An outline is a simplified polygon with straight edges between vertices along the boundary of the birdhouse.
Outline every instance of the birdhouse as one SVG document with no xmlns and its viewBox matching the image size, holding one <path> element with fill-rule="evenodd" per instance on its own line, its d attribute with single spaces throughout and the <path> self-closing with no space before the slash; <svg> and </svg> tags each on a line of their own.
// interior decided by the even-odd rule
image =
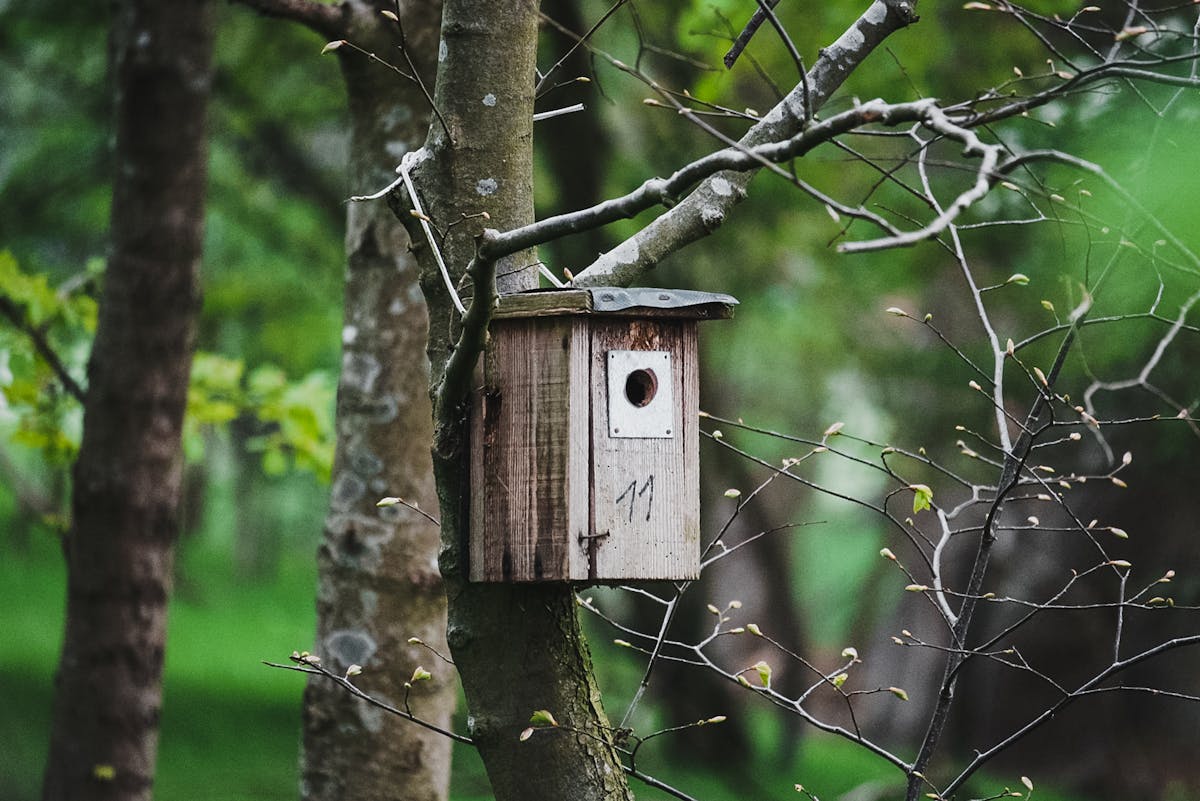
<svg viewBox="0 0 1200 801">
<path fill-rule="evenodd" d="M 494 315 L 482 366 L 483 379 L 472 410 L 471 515 L 469 534 L 469 573 L 471 580 L 505 582 L 556 581 L 597 582 L 696 578 L 699 570 L 698 392 L 697 321 L 731 317 L 736 300 L 726 295 L 674 290 L 596 288 L 538 291 L 502 296 Z"/>
</svg>

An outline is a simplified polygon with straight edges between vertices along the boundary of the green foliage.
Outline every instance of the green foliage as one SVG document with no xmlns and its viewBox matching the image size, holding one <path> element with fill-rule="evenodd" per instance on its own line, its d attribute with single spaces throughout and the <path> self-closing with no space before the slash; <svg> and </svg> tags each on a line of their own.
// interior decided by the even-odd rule
<svg viewBox="0 0 1200 801">
<path fill-rule="evenodd" d="M 188 412 L 185 422 L 185 445 L 190 459 L 197 460 L 203 455 L 204 431 L 222 428 L 238 421 L 255 431 L 246 441 L 247 448 L 261 454 L 262 470 L 269 476 L 279 476 L 292 467 L 311 472 L 323 482 L 328 482 L 332 466 L 334 438 L 333 425 L 333 405 L 336 393 L 336 379 L 326 371 L 313 371 L 293 383 L 283 370 L 272 365 L 261 365 L 246 373 L 244 362 L 209 353 L 198 353 L 195 358 L 188 395 Z"/>
<path fill-rule="evenodd" d="M 103 252 L 108 215 L 107 154 L 111 108 L 107 87 L 105 37 L 107 14 L 105 4 L 72 4 L 59 0 L 36 3 L 0 3 L 0 99 L 5 110 L 0 119 L 0 243 L 11 249 L 30 272 L 52 271 L 52 282 L 60 281 Z"/>
<path fill-rule="evenodd" d="M 909 489 L 913 491 L 914 495 L 912 505 L 912 510 L 914 514 L 927 509 L 931 508 L 933 493 L 929 486 L 923 484 L 910 485 Z"/>
<path fill-rule="evenodd" d="M 47 275 L 23 272 L 12 253 L 3 250 L 0 254 L 0 303 L 17 323 L 0 328 L 0 432 L 16 444 L 40 452 L 49 464 L 61 467 L 73 461 L 81 436 L 81 412 L 78 402 L 64 391 L 59 377 L 33 343 L 31 333 L 43 338 L 71 373 L 80 376 L 96 327 L 97 303 L 84 289 L 103 276 L 100 262 L 90 262 L 87 272 L 55 289 Z M 255 434 L 247 440 L 247 447 L 261 454 L 262 468 L 267 475 L 280 475 L 293 467 L 308 471 L 327 483 L 331 470 L 333 447 L 333 408 L 337 379 L 327 370 L 315 369 L 293 382 L 281 368 L 264 363 L 247 372 L 243 361 L 201 352 L 194 360 L 185 428 L 185 449 L 190 460 L 197 461 L 203 456 L 204 431 L 224 428 L 242 418 L 254 424 Z"/>
<path fill-rule="evenodd" d="M 315 621 L 310 592 L 315 580 L 315 565 L 309 553 L 317 532 L 314 526 L 304 547 L 287 556 L 278 578 L 250 583 L 236 580 L 228 550 L 198 541 L 185 541 L 177 566 L 177 597 L 172 600 L 165 671 L 163 717 L 155 797 L 169 801 L 225 801 L 242 798 L 284 800 L 295 797 L 297 724 L 303 681 L 293 674 L 264 667 L 260 660 L 277 658 L 310 642 Z M 4 608 L 5 634 L 20 647 L 0 652 L 0 699 L 7 723 L 20 734 L 0 750 L 0 786 L 10 801 L 35 800 L 47 743 L 53 676 L 62 634 L 63 568 L 57 541 L 39 536 L 23 554 L 7 551 L 0 563 L 0 608 Z M 243 732 L 254 741 L 252 749 L 230 732 Z"/>
<path fill-rule="evenodd" d="M 95 301 L 88 295 L 72 290 L 78 288 L 79 284 L 57 290 L 51 287 L 47 276 L 31 274 L 23 272 L 11 252 L 3 250 L 0 254 L 0 291 L 6 299 L 24 308 L 26 321 L 30 326 L 42 329 L 55 325 L 81 329 L 86 333 L 95 333 L 97 307 Z M 99 276 L 103 268 L 101 263 L 93 262 L 88 265 L 86 277 Z"/>
<path fill-rule="evenodd" d="M 238 375 L 222 374 L 206 356 L 196 360 L 196 383 L 189 397 L 188 454 L 196 459 L 203 452 L 201 431 L 224 427 L 244 415 L 255 423 L 248 445 L 260 453 L 263 469 L 273 475 L 295 467 L 327 478 L 331 456 L 333 377 L 339 355 L 344 151 L 343 99 L 337 65 L 316 58 L 311 34 L 223 5 L 211 123 L 210 191 L 203 279 L 205 302 L 199 325 L 199 348 L 236 362 Z M 58 0 L 35 4 L 0 4 L 0 142 L 0 241 L 13 252 L 0 258 L 0 296 L 16 301 L 81 384 L 95 326 L 95 307 L 109 215 L 111 114 L 104 33 L 108 20 L 103 4 L 80 7 Z M 78 446 L 81 418 L 77 404 L 63 393 L 26 335 L 0 324 L 0 437 L 37 450 L 59 467 L 69 464 Z"/>
<path fill-rule="evenodd" d="M 45 355 L 34 346 L 33 337 L 41 338 L 73 376 L 81 375 L 91 337 L 95 330 L 97 309 L 95 300 L 83 290 L 101 270 L 99 263 L 90 264 L 86 274 L 54 288 L 47 275 L 24 272 L 10 251 L 0 251 L 0 306 L 6 325 L 0 327 L 0 435 L 18 444 L 42 452 L 50 464 L 60 466 L 69 464 L 78 449 L 81 419 L 77 402 L 67 394 Z"/>
<path fill-rule="evenodd" d="M 237 426 L 268 476 L 297 469 L 328 479 L 341 297 L 344 106 L 334 61 L 318 58 L 319 39 L 225 5 L 215 93 L 203 317 L 189 396 L 186 447 L 193 462 L 205 455 L 212 483 L 222 480 L 216 433 Z M 932 244 L 878 256 L 842 257 L 831 250 L 844 224 L 781 180 L 763 174 L 723 230 L 664 265 L 652 282 L 732 292 L 743 300 L 736 320 L 704 331 L 705 409 L 790 432 L 817 436 L 832 419 L 846 419 L 849 431 L 886 441 L 950 443 L 955 423 L 987 429 L 988 399 L 966 391 L 959 364 L 920 323 L 928 311 L 972 359 L 987 346 L 974 319 L 959 312 L 963 285 L 952 258 Z M 0 295 L 14 301 L 30 324 L 44 331 L 73 374 L 81 379 L 95 322 L 95 299 L 108 216 L 109 99 L 106 86 L 102 4 L 0 3 L 0 240 L 17 255 L 0 255 Z M 312 558 L 321 502 L 303 505 L 294 484 L 275 480 L 251 487 L 265 507 L 293 514 L 282 528 L 303 530 L 275 582 L 249 586 L 227 576 L 236 521 L 234 492 L 207 494 L 204 531 L 181 559 L 180 596 L 172 609 L 159 798 L 292 797 L 298 680 L 267 672 L 255 662 L 306 645 L 311 634 Z M 1064 169 L 1049 171 L 1041 189 L 1067 198 L 1047 223 L 963 232 L 982 281 L 1011 285 L 986 296 L 1001 323 L 1000 340 L 1020 338 L 1055 321 L 1043 297 L 1064 316 L 1087 290 L 1095 296 L 1095 316 L 1145 309 L 1163 281 L 1162 313 L 1173 314 L 1193 278 L 1175 269 L 1143 220 L 1132 222 L 1137 248 L 1121 245 L 1124 205 L 1096 182 Z M 1053 110 L 1055 129 L 1041 111 L 1012 128 L 1024 146 L 1059 147 L 1102 162 L 1171 229 L 1195 244 L 1193 171 L 1179 167 L 1200 162 L 1194 105 L 1176 104 L 1146 133 L 1144 100 L 1128 94 Z M 998 15 L 950 6 L 921 6 L 922 22 L 876 53 L 829 108 L 843 109 L 853 96 L 904 100 L 924 93 L 955 100 L 1012 79 L 1014 66 L 1031 76 L 1046 68 L 1040 45 Z M 829 521 L 795 542 L 793 573 L 810 635 L 818 644 L 839 647 L 853 622 L 871 619 L 884 594 L 864 591 L 882 538 L 875 518 L 799 492 L 780 518 Z M 61 617 L 61 567 L 53 546 L 42 562 L 0 559 L 0 602 L 19 648 L 0 655 L 1 708 L 15 712 L 18 731 L 43 733 Z M 587 108 L 621 154 L 602 170 L 609 193 L 626 191 L 713 146 L 677 115 L 639 104 L 649 90 L 597 62 L 600 92 Z M 21 331 L 0 324 L 0 435 L 39 451 L 60 468 L 72 458 L 79 438 L 79 412 Z M 637 3 L 646 43 L 715 65 L 753 2 Z M 796 780 L 830 798 L 895 772 L 874 758 L 836 742 L 811 738 L 789 770 L 758 777 L 764 795 L 787 794 Z M 667 85 L 737 108 L 769 109 L 777 94 L 746 58 L 733 70 L 701 71 L 658 50 L 644 52 L 644 64 Z M 1070 361 L 1067 377 L 1116 377 L 1163 332 L 1160 324 L 1146 322 L 1114 338 L 1101 325 L 1080 335 L 1087 362 Z M 846 154 L 823 148 L 797 165 L 807 181 L 842 197 L 905 209 L 910 200 L 887 188 L 868 197 L 876 173 L 848 166 Z M 807 60 L 839 34 L 865 4 L 842 0 L 823 4 L 783 3 L 777 8 Z M 20 736 L 0 757 L 0 786 L 34 789 L 42 741 Z M 746 798 L 746 787 L 726 786 L 720 767 L 700 776 L 669 766 L 665 774 L 706 799 Z M 748 51 L 769 73 L 789 80 L 795 71 L 775 32 L 765 25 Z M 639 39 L 626 8 L 596 39 L 602 47 L 633 64 Z M 1174 348 L 1155 377 L 1178 385 L 1194 374 L 1195 337 Z M 1002 191 L 971 219 L 1030 211 L 1023 194 Z M 756 722 L 752 761 L 789 736 Z M 625 670 L 616 687 L 636 687 L 641 668 L 605 654 L 602 670 Z M 1046 366 L 1053 342 L 1022 351 L 1028 363 Z M 548 214 L 557 208 L 545 174 L 539 176 L 539 202 Z M 914 484 L 913 511 L 930 507 L 933 489 Z M 1035 5 L 1047 13 L 1075 11 L 1077 4 L 1049 0 Z M 863 477 L 835 475 L 839 484 L 852 480 L 866 497 L 878 489 Z M 899 146 L 872 143 L 885 163 L 906 151 Z M 648 215 L 612 226 L 614 238 L 646 223 Z M 238 749 L 230 731 L 251 732 L 257 747 Z M 746 123 L 713 119 L 719 130 L 735 136 Z M 764 444 L 753 451 L 781 459 L 796 453 Z M 913 313 L 904 320 L 882 312 L 894 304 Z M 610 4 L 591 1 L 586 15 L 593 20 Z M 1144 90 L 1159 105 L 1172 89 Z M 747 674 L 769 683 L 769 665 Z M 1095 216 L 1082 227 L 1076 204 Z M 13 506 L 4 496 L 0 522 Z"/>
</svg>

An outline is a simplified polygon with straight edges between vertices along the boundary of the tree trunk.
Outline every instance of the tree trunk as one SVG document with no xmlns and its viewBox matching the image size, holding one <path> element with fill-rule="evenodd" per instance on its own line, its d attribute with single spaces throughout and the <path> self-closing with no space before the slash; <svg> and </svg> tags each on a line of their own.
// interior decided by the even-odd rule
<svg viewBox="0 0 1200 801">
<path fill-rule="evenodd" d="M 75 467 L 71 527 L 64 541 L 68 591 L 65 641 L 57 677 L 50 750 L 43 789 L 43 799 L 150 799 L 161 705 L 161 677 L 181 478 L 181 434 L 199 299 L 198 279 L 206 182 L 206 112 L 211 78 L 212 10 L 205 0 L 163 3 L 152 0 L 124 0 L 116 4 L 112 30 L 112 62 L 116 96 L 116 140 L 111 253 L 106 273 L 97 332 L 89 365 L 83 440 Z"/>
<path fill-rule="evenodd" d="M 552 799 L 619 799 L 631 797 L 610 738 L 570 585 L 512 585 L 467 583 L 461 538 L 465 536 L 470 483 L 465 409 L 451 408 L 435 424 L 434 464 L 442 515 L 442 567 L 449 603 L 449 641 L 465 689 L 470 715 L 470 731 L 484 762 L 498 801 Z M 418 190 L 431 218 L 441 230 L 458 221 L 440 244 L 455 283 L 460 280 L 474 253 L 474 236 L 484 226 L 506 229 L 532 221 L 532 121 L 538 8 L 533 0 L 446 0 L 435 103 L 443 118 L 432 123 L 426 144 L 427 158 L 417 169 Z M 430 311 L 430 351 L 434 377 L 442 375 L 460 319 L 451 305 L 427 243 L 421 238 L 422 283 Z M 516 291 L 535 285 L 535 253 L 523 252 L 503 260 L 496 266 L 501 291 Z M 523 742 L 518 738 L 535 710 L 550 711 L 561 726 L 547 728 Z M 393 208 L 419 237 L 402 196 Z"/>
<path fill-rule="evenodd" d="M 339 673 L 354 663 L 365 669 L 357 684 L 372 696 L 400 705 L 405 697 L 404 685 L 418 664 L 433 674 L 433 680 L 415 683 L 410 700 L 413 713 L 446 729 L 456 701 L 454 670 L 423 647 L 407 642 L 412 636 L 445 654 L 445 592 L 437 569 L 438 527 L 403 505 L 379 509 L 376 501 L 393 494 L 432 512 L 436 509 L 430 454 L 432 431 L 425 339 L 428 325 L 417 282 L 418 272 L 404 228 L 382 202 L 351 203 L 347 209 L 345 307 L 342 368 L 337 406 L 337 440 L 330 507 L 319 552 L 318 627 L 315 651 Z M 448 796 L 451 742 L 443 736 L 386 715 L 321 679 L 310 682 L 305 693 L 302 794 L 305 801 L 337 801 L 350 798 L 440 801 Z M 348 92 L 351 129 L 351 193 L 368 194 L 392 183 L 401 154 L 419 145 L 430 119 L 429 105 L 417 86 L 356 51 L 344 47 L 339 53 Z M 344 3 L 344 39 L 404 68 L 396 25 L 379 12 L 397 8 L 391 1 Z M 409 52 L 431 82 L 441 10 L 438 3 L 413 3 L 401 10 Z"/>
</svg>

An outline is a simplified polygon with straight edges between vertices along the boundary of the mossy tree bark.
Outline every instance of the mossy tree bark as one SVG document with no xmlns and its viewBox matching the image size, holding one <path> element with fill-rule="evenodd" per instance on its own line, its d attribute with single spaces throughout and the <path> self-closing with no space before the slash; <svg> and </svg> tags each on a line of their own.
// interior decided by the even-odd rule
<svg viewBox="0 0 1200 801">
<path fill-rule="evenodd" d="M 569 585 L 534 586 L 468 583 L 465 577 L 465 553 L 460 544 L 466 533 L 469 491 L 467 409 L 453 402 L 436 418 L 434 459 L 442 521 L 441 567 L 449 601 L 449 642 L 464 686 L 470 714 L 470 733 L 479 748 L 497 800 L 623 799 L 631 797 L 611 739 L 577 614 L 573 592 Z M 435 103 L 442 117 L 431 123 L 423 160 L 414 170 L 419 194 L 429 216 L 444 231 L 455 222 L 441 247 L 454 284 L 465 283 L 463 295 L 490 291 L 462 279 L 475 253 L 475 237 L 485 226 L 504 230 L 533 221 L 532 178 L 533 97 L 538 16 L 534 0 L 447 0 L 444 11 Z M 393 196 L 393 208 L 419 240 L 422 280 L 430 316 L 429 346 L 435 398 L 460 325 L 429 247 L 408 212 L 407 197 Z M 535 253 L 521 251 L 496 264 L 499 290 L 516 291 L 536 285 Z M 535 710 L 549 710 L 561 725 L 520 742 L 519 736 Z"/>
<path fill-rule="evenodd" d="M 445 594 L 437 566 L 438 530 L 428 519 L 402 505 L 379 509 L 375 503 L 385 495 L 397 495 L 432 512 L 436 509 L 430 449 L 433 426 L 426 388 L 429 374 L 424 348 L 428 325 L 417 282 L 417 266 L 404 228 L 382 203 L 350 203 L 347 213 L 343 354 L 337 409 L 337 440 L 330 506 L 319 552 L 318 627 L 314 651 L 339 673 L 354 663 L 365 666 L 357 685 L 375 697 L 400 705 L 405 696 L 404 685 L 418 664 L 433 673 L 433 680 L 416 683 L 411 695 L 412 710 L 421 718 L 448 729 L 456 698 L 453 669 L 408 638 L 415 637 L 445 654 Z M 305 697 L 302 791 L 304 801 L 330 801 L 357 798 L 439 801 L 448 797 L 451 741 L 435 733 L 386 715 L 317 678 L 308 684 Z M 337 51 L 348 91 L 351 133 L 350 188 L 353 195 L 373 192 L 391 182 L 402 153 L 419 146 L 430 119 L 429 105 L 417 86 L 353 49 Z M 342 3 L 341 38 L 404 68 L 397 26 L 379 12 L 397 9 L 392 0 L 354 1 Z M 402 11 L 408 49 L 432 85 L 440 17 L 438 3 L 407 3 Z"/>
<path fill-rule="evenodd" d="M 410 697 L 412 711 L 424 720 L 447 729 L 456 699 L 452 669 L 411 638 L 445 654 L 445 596 L 436 562 L 438 531 L 426 518 L 404 506 L 377 508 L 378 499 L 393 494 L 430 511 L 437 505 L 429 452 L 433 425 L 426 391 L 430 373 L 424 351 L 427 321 L 417 282 L 418 269 L 404 227 L 379 203 L 351 203 L 347 210 L 343 353 L 336 422 L 337 438 L 330 505 L 318 558 L 317 630 L 314 650 L 339 672 L 356 663 L 365 668 L 356 684 L 374 697 L 399 705 L 406 696 L 405 684 L 418 664 L 432 673 L 432 680 L 416 684 Z M 346 0 L 332 5 L 308 0 L 237 0 L 244 6 L 307 26 L 329 41 L 344 40 L 350 44 L 337 50 L 350 104 L 350 194 L 369 194 L 391 183 L 402 155 L 419 144 L 430 120 L 430 105 L 419 85 L 386 66 L 410 70 L 401 45 L 428 86 L 433 80 L 441 7 L 432 1 Z M 302 757 L 302 796 L 305 801 L 364 798 L 440 801 L 449 795 L 450 741 L 425 729 L 389 718 L 318 678 L 306 687 Z M 402 28 L 382 12 L 399 15 Z"/>
<path fill-rule="evenodd" d="M 115 94 L 115 166 L 111 220 L 111 251 L 104 280 L 97 331 L 89 363 L 83 438 L 74 473 L 71 525 L 64 542 L 67 570 L 66 634 L 57 677 L 50 750 L 43 788 L 43 799 L 149 800 L 154 776 L 161 704 L 161 681 L 174 548 L 178 533 L 182 457 L 180 440 L 200 298 L 198 277 L 202 244 L 207 152 L 206 119 L 211 80 L 212 10 L 207 0 L 184 0 L 170 4 L 147 0 L 124 0 L 114 4 L 111 49 Z"/>
</svg>

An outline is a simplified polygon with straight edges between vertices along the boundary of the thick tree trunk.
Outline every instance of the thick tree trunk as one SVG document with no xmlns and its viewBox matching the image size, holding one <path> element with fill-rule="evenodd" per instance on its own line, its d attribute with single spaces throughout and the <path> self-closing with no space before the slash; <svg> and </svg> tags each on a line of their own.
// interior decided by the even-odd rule
<svg viewBox="0 0 1200 801">
<path fill-rule="evenodd" d="M 618 799 L 631 797 L 610 738 L 570 585 L 529 586 L 468 583 L 465 578 L 465 554 L 460 547 L 468 521 L 464 512 L 470 489 L 465 411 L 459 407 L 435 422 L 435 466 L 442 519 L 442 567 L 449 601 L 449 640 L 466 693 L 471 729 L 498 801 L 552 799 Z M 440 245 L 456 283 L 474 254 L 474 235 L 484 226 L 505 229 L 532 221 L 532 122 L 538 7 L 533 0 L 446 0 L 435 101 L 444 121 L 433 122 L 426 144 L 427 158 L 418 168 L 418 190 L 431 218 L 443 230 L 458 222 Z M 435 378 L 442 373 L 460 320 L 448 299 L 428 245 L 421 240 L 422 281 L 430 311 L 430 354 Z M 501 291 L 515 291 L 535 285 L 535 253 L 523 252 L 502 261 L 497 270 Z M 519 736 L 535 710 L 549 710 L 561 726 L 538 732 L 523 743 Z M 411 225 L 403 199 L 394 208 Z"/>
<path fill-rule="evenodd" d="M 428 519 L 402 505 L 379 509 L 375 504 L 384 495 L 397 495 L 433 513 L 436 508 L 431 459 L 432 423 L 427 391 L 429 371 L 424 349 L 428 325 L 417 282 L 418 270 L 405 230 L 382 202 L 349 204 L 347 213 L 345 307 L 342 368 L 337 407 L 337 441 L 331 501 L 319 554 L 318 627 L 315 650 L 334 671 L 359 663 L 365 670 L 356 683 L 373 696 L 399 705 L 405 697 L 404 685 L 418 664 L 433 673 L 433 680 L 415 683 L 410 702 L 415 715 L 448 729 L 456 698 L 453 669 L 421 646 L 407 643 L 412 636 L 445 654 L 445 592 L 437 569 L 438 529 Z M 305 695 L 302 797 L 307 801 L 339 801 L 353 798 L 440 801 L 448 796 L 451 741 L 440 735 L 382 714 L 322 679 L 310 682 Z M 351 131 L 351 193 L 364 195 L 392 183 L 401 155 L 420 144 L 429 122 L 429 105 L 418 87 L 354 50 L 339 51 L 349 96 Z M 344 3 L 345 39 L 404 68 L 396 25 L 379 12 L 397 8 L 391 1 Z M 409 51 L 431 83 L 440 21 L 439 4 L 424 2 L 401 9 Z"/>
<path fill-rule="evenodd" d="M 64 543 L 68 574 L 66 634 L 57 680 L 51 744 L 43 791 L 43 799 L 150 799 L 154 772 L 161 701 L 161 677 L 181 478 L 180 432 L 185 405 L 199 296 L 198 279 L 206 182 L 206 113 L 211 76 L 212 10 L 205 0 L 163 3 L 152 0 L 123 0 L 114 6 L 112 54 L 116 93 L 116 141 L 111 253 L 104 284 L 98 328 L 89 366 L 82 447 L 75 467 L 71 527 Z"/>
</svg>

